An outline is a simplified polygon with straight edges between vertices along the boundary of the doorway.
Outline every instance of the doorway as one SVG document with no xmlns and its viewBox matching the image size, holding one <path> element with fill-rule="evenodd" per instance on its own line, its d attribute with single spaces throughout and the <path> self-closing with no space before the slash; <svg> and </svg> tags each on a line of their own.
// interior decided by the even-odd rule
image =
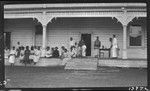
<svg viewBox="0 0 150 91">
<path fill-rule="evenodd" d="M 81 34 L 81 37 L 84 41 L 87 48 L 86 51 L 86 56 L 91 56 L 91 34 Z"/>
<path fill-rule="evenodd" d="M 10 47 L 11 41 L 11 33 L 9 32 L 4 32 L 4 47 L 6 47 L 10 49 L 11 45 Z"/>
</svg>

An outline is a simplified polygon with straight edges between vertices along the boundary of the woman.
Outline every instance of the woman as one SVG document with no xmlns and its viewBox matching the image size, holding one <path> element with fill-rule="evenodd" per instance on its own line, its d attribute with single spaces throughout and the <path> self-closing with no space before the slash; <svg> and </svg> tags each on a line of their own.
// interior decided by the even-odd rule
<svg viewBox="0 0 150 91">
<path fill-rule="evenodd" d="M 52 57 L 51 51 L 49 46 L 48 48 L 47 46 L 46 51 L 46 58 L 48 58 Z"/>
<path fill-rule="evenodd" d="M 24 59 L 23 60 L 26 67 L 27 63 L 30 63 L 30 58 L 29 60 L 30 53 L 29 46 L 26 46 L 26 49 L 24 53 Z"/>
<path fill-rule="evenodd" d="M 14 46 L 10 51 L 9 58 L 9 63 L 11 63 L 11 66 L 14 66 L 16 55 L 17 53 Z"/>
<path fill-rule="evenodd" d="M 117 39 L 115 35 L 113 35 L 112 44 L 112 58 L 118 58 L 118 44 Z"/>
<path fill-rule="evenodd" d="M 33 62 L 34 60 L 34 64 L 35 66 L 38 61 L 39 61 L 41 54 L 40 47 L 36 48 L 35 46 L 34 50 L 35 48 L 34 53 L 34 58 Z"/>
<path fill-rule="evenodd" d="M 82 57 L 85 57 L 86 55 L 86 45 L 84 43 L 82 46 Z"/>
</svg>

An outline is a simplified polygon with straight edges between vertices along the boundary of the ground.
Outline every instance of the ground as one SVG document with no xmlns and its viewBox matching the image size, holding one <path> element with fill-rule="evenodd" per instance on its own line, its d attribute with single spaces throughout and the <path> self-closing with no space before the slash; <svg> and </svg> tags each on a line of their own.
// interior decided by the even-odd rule
<svg viewBox="0 0 150 91">
<path fill-rule="evenodd" d="M 86 71 L 64 70 L 64 68 L 62 67 L 31 67 L 17 66 L 13 67 L 7 66 L 5 68 L 5 76 L 8 81 L 7 85 L 6 83 L 6 88 L 46 88 L 65 87 L 118 87 L 141 86 L 147 86 L 147 69 L 135 68 L 124 68 L 106 67 L 98 67 L 98 70 L 94 71 Z"/>
</svg>

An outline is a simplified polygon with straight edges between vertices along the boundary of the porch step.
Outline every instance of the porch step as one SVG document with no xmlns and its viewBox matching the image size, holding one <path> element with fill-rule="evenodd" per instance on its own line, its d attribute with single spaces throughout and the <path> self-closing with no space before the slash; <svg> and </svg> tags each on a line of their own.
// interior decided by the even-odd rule
<svg viewBox="0 0 150 91">
<path fill-rule="evenodd" d="M 97 70 L 97 66 L 98 64 L 97 60 L 90 59 L 86 59 L 82 58 L 84 59 L 73 59 L 68 62 L 67 63 L 65 67 L 65 69 L 69 69 L 80 70 Z"/>
</svg>

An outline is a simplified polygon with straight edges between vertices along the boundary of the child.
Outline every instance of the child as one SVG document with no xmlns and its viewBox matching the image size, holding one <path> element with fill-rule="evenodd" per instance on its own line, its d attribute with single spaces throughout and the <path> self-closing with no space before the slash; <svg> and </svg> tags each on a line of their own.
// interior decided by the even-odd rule
<svg viewBox="0 0 150 91">
<path fill-rule="evenodd" d="M 20 63 L 23 63 L 24 53 L 25 51 L 23 45 L 21 48 L 20 55 L 19 60 L 20 58 Z"/>
<path fill-rule="evenodd" d="M 15 48 L 16 47 L 13 47 L 10 52 L 9 59 L 10 64 L 11 62 L 11 66 L 14 66 L 16 55 L 17 54 Z"/>
<path fill-rule="evenodd" d="M 63 58 L 64 56 L 62 63 L 62 65 L 66 65 L 67 61 L 71 59 L 71 56 L 67 50 L 68 49 L 64 49 L 64 51 Z"/>
<path fill-rule="evenodd" d="M 34 56 L 34 48 L 35 47 L 31 46 L 30 57 L 29 55 L 30 62 L 33 62 Z"/>
</svg>

